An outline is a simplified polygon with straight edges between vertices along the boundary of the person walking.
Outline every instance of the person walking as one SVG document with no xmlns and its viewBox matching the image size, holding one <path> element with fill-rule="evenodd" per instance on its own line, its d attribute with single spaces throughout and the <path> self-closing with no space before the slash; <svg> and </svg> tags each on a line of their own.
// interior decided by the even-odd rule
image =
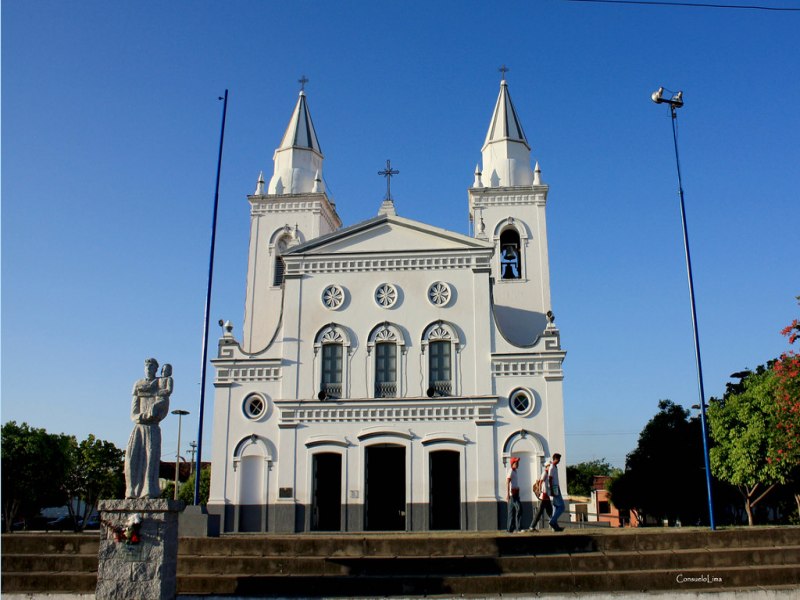
<svg viewBox="0 0 800 600">
<path fill-rule="evenodd" d="M 508 507 L 507 518 L 507 531 L 510 533 L 521 531 L 521 511 L 520 492 L 518 474 L 518 470 L 520 459 L 519 457 L 511 457 L 510 462 L 510 467 L 507 472 L 506 483 L 506 498 Z"/>
<path fill-rule="evenodd" d="M 534 531 L 543 512 L 547 512 L 550 517 L 549 522 L 550 529 L 557 532 L 563 531 L 563 527 L 558 524 L 558 520 L 565 510 L 565 504 L 561 492 L 559 480 L 558 468 L 561 458 L 561 453 L 553 454 L 551 462 L 546 465 L 540 478 L 541 486 L 540 503 L 537 511 L 532 521 L 529 531 Z"/>
<path fill-rule="evenodd" d="M 539 505 L 535 513 L 528 531 L 532 532 L 536 532 L 540 520 L 545 512 L 549 521 L 553 513 L 553 508 L 551 500 L 549 496 L 546 492 L 546 483 L 549 479 L 549 470 L 552 464 L 551 462 L 546 463 L 540 477 L 532 484 L 533 492 L 539 501 Z"/>
</svg>

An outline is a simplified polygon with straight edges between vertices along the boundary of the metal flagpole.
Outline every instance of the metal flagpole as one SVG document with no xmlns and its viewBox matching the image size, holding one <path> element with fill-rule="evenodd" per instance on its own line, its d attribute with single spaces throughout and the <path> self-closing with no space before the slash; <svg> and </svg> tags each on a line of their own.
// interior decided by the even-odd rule
<svg viewBox="0 0 800 600">
<path fill-rule="evenodd" d="M 215 246 L 216 229 L 218 208 L 220 178 L 226 118 L 228 95 L 227 88 L 224 93 L 223 103 L 223 109 L 216 178 L 216 184 L 213 211 L 207 291 L 205 303 L 201 372 L 201 382 L 196 461 L 194 495 L 194 506 L 199 504 L 199 487 L 201 476 L 201 461 L 203 434 L 203 426 L 205 391 L 207 365 L 208 343 L 209 315 L 211 300 Z"/>
</svg>

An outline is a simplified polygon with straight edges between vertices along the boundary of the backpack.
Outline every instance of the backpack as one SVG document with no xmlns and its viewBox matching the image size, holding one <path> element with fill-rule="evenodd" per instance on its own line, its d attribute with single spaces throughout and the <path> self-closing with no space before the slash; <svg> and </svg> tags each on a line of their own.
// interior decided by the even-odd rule
<svg viewBox="0 0 800 600">
<path fill-rule="evenodd" d="M 545 467 L 545 471 L 542 478 L 534 482 L 532 489 L 536 497 L 540 497 L 542 493 L 544 481 L 544 477 L 549 477 L 549 470 L 550 464 L 548 463 Z"/>
</svg>

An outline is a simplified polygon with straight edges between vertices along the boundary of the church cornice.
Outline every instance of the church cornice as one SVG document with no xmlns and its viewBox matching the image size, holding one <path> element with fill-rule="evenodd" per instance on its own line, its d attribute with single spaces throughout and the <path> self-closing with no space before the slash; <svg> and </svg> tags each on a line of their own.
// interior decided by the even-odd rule
<svg viewBox="0 0 800 600">
<path fill-rule="evenodd" d="M 278 213 L 306 213 L 311 212 L 322 215 L 331 229 L 336 230 L 342 226 L 341 220 L 332 203 L 325 193 L 303 193 L 305 194 L 257 195 L 251 195 L 247 197 L 251 205 L 251 216 L 263 216 Z"/>
<path fill-rule="evenodd" d="M 536 186 L 513 187 L 495 188 L 473 188 L 469 189 L 470 205 L 474 207 L 513 206 L 526 205 L 545 206 L 549 189 L 548 185 L 540 185 Z"/>
<path fill-rule="evenodd" d="M 522 377 L 539 376 L 549 380 L 563 379 L 563 361 L 567 352 L 560 351 L 544 352 L 527 355 L 511 354 L 507 355 L 499 354 L 492 354 L 491 361 L 491 369 L 493 377 Z"/>
<path fill-rule="evenodd" d="M 372 253 L 357 253 L 321 255 L 284 255 L 286 268 L 285 273 L 286 278 L 315 274 L 387 271 L 406 271 L 439 269 L 452 270 L 470 269 L 476 272 L 485 272 L 490 269 L 493 249 L 477 251 L 453 251 L 434 253 L 427 251 L 411 251 L 380 254 Z"/>
</svg>

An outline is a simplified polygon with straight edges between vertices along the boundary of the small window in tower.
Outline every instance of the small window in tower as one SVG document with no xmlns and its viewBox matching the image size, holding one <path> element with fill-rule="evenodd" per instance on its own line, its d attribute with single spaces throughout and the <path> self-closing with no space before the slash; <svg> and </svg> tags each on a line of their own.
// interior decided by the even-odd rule
<svg viewBox="0 0 800 600">
<path fill-rule="evenodd" d="M 284 262 L 281 256 L 276 256 L 274 272 L 274 278 L 273 285 L 278 286 L 282 285 L 284 278 Z"/>
<path fill-rule="evenodd" d="M 504 230 L 500 237 L 500 278 L 504 280 L 517 279 L 521 279 L 521 263 L 520 240 L 519 234 L 514 228 Z"/>
<path fill-rule="evenodd" d="M 275 257 L 273 279 L 273 286 L 281 286 L 284 280 L 285 264 L 283 260 L 282 255 L 288 247 L 288 241 L 282 236 L 275 245 Z"/>
</svg>

